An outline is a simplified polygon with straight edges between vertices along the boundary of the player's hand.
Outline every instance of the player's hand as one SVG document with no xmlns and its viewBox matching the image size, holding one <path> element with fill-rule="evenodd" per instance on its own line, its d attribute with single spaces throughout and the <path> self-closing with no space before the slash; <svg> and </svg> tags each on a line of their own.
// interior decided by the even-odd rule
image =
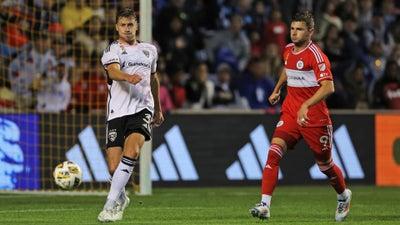
<svg viewBox="0 0 400 225">
<path fill-rule="evenodd" d="M 271 105 L 275 105 L 280 99 L 280 91 L 276 92 L 273 92 L 268 99 Z"/>
<path fill-rule="evenodd" d="M 159 110 L 155 110 L 152 122 L 150 123 L 155 127 L 156 127 L 160 126 L 163 122 L 164 121 L 164 117 L 161 111 Z"/>
<path fill-rule="evenodd" d="M 142 79 L 142 77 L 141 76 L 136 74 L 131 74 L 133 75 L 127 75 L 125 78 L 126 81 L 130 83 L 135 85 L 141 81 Z"/>
<path fill-rule="evenodd" d="M 308 107 L 307 106 L 303 104 L 300 108 L 297 114 L 297 122 L 300 126 L 304 126 L 308 125 L 308 123 L 309 119 L 307 115 L 308 111 Z"/>
</svg>

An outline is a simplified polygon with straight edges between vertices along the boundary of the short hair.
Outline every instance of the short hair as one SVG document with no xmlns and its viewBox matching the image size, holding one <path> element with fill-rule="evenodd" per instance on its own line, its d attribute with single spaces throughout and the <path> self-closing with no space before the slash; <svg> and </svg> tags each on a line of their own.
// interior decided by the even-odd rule
<svg viewBox="0 0 400 225">
<path fill-rule="evenodd" d="M 121 18 L 127 18 L 132 17 L 137 21 L 136 15 L 133 9 L 129 8 L 124 8 L 122 9 L 117 13 L 116 18 L 116 23 L 118 23 L 118 20 Z"/>
<path fill-rule="evenodd" d="M 314 29 L 314 18 L 312 13 L 308 11 L 304 11 L 302 12 L 297 12 L 292 18 L 292 22 L 305 22 L 306 25 L 308 29 Z"/>
</svg>

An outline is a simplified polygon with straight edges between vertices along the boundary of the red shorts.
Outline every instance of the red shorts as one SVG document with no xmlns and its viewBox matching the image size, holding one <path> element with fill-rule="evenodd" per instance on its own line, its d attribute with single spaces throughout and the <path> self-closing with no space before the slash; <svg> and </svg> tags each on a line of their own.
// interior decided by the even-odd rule
<svg viewBox="0 0 400 225">
<path fill-rule="evenodd" d="M 288 149 L 293 148 L 297 142 L 303 138 L 308 146 L 310 147 L 317 161 L 321 161 L 325 162 L 331 159 L 332 139 L 332 125 L 323 126 L 317 127 L 303 127 L 297 124 L 296 119 L 291 117 L 287 115 L 282 114 L 281 118 L 277 124 L 273 137 L 277 137 L 282 139 L 286 142 Z"/>
</svg>

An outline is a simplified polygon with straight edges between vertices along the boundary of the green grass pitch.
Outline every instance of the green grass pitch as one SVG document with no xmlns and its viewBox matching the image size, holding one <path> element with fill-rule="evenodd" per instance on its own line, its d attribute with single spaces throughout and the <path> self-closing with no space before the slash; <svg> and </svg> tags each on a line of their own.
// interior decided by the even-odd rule
<svg viewBox="0 0 400 225">
<path fill-rule="evenodd" d="M 123 220 L 111 224 L 214 224 L 218 225 L 226 224 L 339 224 L 334 221 L 334 212 L 336 205 L 336 196 L 332 188 L 325 186 L 279 186 L 276 190 L 271 207 L 271 219 L 262 221 L 250 216 L 248 209 L 259 201 L 259 187 L 186 188 L 155 188 L 152 196 L 130 196 L 133 201 L 126 211 Z M 41 225 L 45 224 L 70 225 L 85 225 L 100 224 L 97 220 L 97 216 L 105 200 L 105 196 L 62 196 L 30 194 L 7 194 L 0 194 L 0 225 Z M 384 224 L 400 224 L 400 188 L 381 188 L 370 186 L 352 186 L 353 198 L 350 214 L 344 224 L 360 225 L 367 224 L 375 225 Z"/>
</svg>

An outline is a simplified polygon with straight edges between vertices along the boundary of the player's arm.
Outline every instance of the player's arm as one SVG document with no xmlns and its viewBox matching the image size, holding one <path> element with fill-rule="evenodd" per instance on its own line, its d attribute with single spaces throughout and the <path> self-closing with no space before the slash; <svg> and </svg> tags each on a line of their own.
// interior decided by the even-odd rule
<svg viewBox="0 0 400 225">
<path fill-rule="evenodd" d="M 284 68 L 283 68 L 278 80 L 277 84 L 276 84 L 274 89 L 272 93 L 269 98 L 269 102 L 273 105 L 277 103 L 279 101 L 280 97 L 280 91 L 282 87 L 286 82 L 287 80 L 287 76 Z"/>
<path fill-rule="evenodd" d="M 154 114 L 152 124 L 153 122 L 154 126 L 159 126 L 164 120 L 163 114 L 162 113 L 161 104 L 159 96 L 159 89 L 160 85 L 158 77 L 157 72 L 155 72 L 151 74 L 150 81 L 151 91 L 153 96 L 154 104 Z"/>
<path fill-rule="evenodd" d="M 300 108 L 298 112 L 297 119 L 297 123 L 301 125 L 306 125 L 308 120 L 309 120 L 308 115 L 307 117 L 308 108 L 318 103 L 323 100 L 334 92 L 334 84 L 332 80 L 322 80 L 320 83 L 320 87 L 315 94 L 303 103 Z"/>
<path fill-rule="evenodd" d="M 143 78 L 139 75 L 135 74 L 131 75 L 124 72 L 120 70 L 120 65 L 117 63 L 113 63 L 106 66 L 107 73 L 110 79 L 118 81 L 126 81 L 130 83 L 135 84 L 139 83 L 142 79 Z"/>
</svg>

